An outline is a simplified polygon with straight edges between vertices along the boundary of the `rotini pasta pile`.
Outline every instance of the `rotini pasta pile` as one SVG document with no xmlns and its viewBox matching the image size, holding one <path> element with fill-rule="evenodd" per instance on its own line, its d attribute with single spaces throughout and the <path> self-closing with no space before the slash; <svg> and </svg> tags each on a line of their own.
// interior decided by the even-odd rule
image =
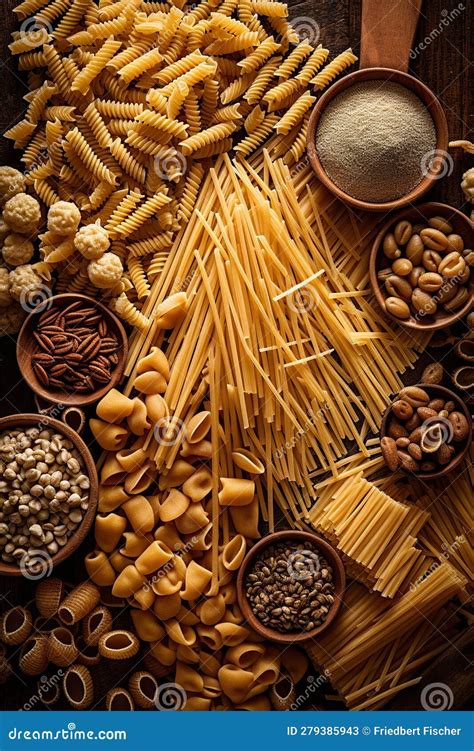
<svg viewBox="0 0 474 751">
<path fill-rule="evenodd" d="M 151 322 L 138 314 L 156 277 L 160 274 L 177 230 L 189 217 L 210 158 L 230 150 L 247 157 L 265 143 L 273 155 L 284 155 L 288 165 L 298 161 L 304 153 L 308 112 L 316 98 L 309 92 L 321 89 L 357 59 L 349 49 L 326 65 L 329 51 L 299 39 L 287 19 L 287 5 L 271 0 L 205 0 L 197 4 L 114 0 L 64 0 L 60 3 L 41 0 L 26 0 L 14 9 L 22 28 L 13 34 L 10 50 L 27 76 L 30 88 L 26 116 L 5 134 L 23 154 L 29 188 L 49 207 L 60 201 L 75 202 L 81 209 L 83 224 L 101 223 L 111 239 L 102 274 L 94 273 L 94 265 L 61 237 L 46 233 L 40 247 L 44 275 L 56 269 L 59 277 L 58 292 L 74 286 L 74 290 L 108 297 L 119 313 L 129 323 L 143 329 Z M 110 252 L 120 260 L 113 262 Z"/>
</svg>

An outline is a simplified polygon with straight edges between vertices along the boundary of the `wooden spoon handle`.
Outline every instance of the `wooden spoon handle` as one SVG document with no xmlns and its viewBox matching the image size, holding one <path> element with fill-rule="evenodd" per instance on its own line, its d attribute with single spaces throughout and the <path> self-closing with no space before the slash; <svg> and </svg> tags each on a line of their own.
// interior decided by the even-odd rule
<svg viewBox="0 0 474 751">
<path fill-rule="evenodd" d="M 360 68 L 379 67 L 388 67 L 404 72 L 408 71 L 409 54 L 412 47 L 421 6 L 423 0 L 389 0 L 385 2 L 381 0 L 363 0 L 362 7 L 361 42 Z"/>
</svg>

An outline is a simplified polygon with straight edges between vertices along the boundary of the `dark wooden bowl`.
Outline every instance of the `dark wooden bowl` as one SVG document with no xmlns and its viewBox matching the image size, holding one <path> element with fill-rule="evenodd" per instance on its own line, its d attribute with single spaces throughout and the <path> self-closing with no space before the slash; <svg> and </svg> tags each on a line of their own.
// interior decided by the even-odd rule
<svg viewBox="0 0 474 751">
<path fill-rule="evenodd" d="M 124 327 L 114 313 L 101 303 L 93 298 L 84 295 L 67 293 L 50 297 L 36 307 L 25 320 L 18 336 L 17 345 L 17 359 L 21 374 L 28 385 L 38 396 L 49 402 L 66 406 L 84 406 L 100 400 L 108 391 L 119 383 L 125 367 L 128 351 L 128 339 Z M 110 331 L 114 333 L 117 338 L 119 344 L 118 355 L 120 360 L 112 372 L 112 377 L 109 383 L 89 393 L 79 393 L 71 392 L 57 388 L 49 388 L 42 385 L 34 372 L 32 365 L 32 356 L 37 350 L 37 345 L 33 336 L 39 316 L 43 312 L 56 305 L 67 307 L 70 303 L 81 301 L 89 307 L 93 306 L 100 312 L 106 321 Z"/>
<path fill-rule="evenodd" d="M 438 178 L 444 164 L 443 155 L 447 153 L 448 147 L 448 130 L 446 118 L 440 102 L 429 88 L 409 74 L 389 68 L 375 67 L 360 70 L 348 74 L 331 86 L 316 103 L 309 120 L 307 135 L 307 151 L 310 163 L 321 182 L 334 194 L 343 201 L 359 209 L 370 211 L 386 212 L 396 209 L 420 199 Z M 384 80 L 399 84 L 409 89 L 420 98 L 430 113 L 436 129 L 436 142 L 435 149 L 436 153 L 429 173 L 407 194 L 392 201 L 378 203 L 366 202 L 356 198 L 345 192 L 328 176 L 320 161 L 316 146 L 316 138 L 318 125 L 323 112 L 327 105 L 338 95 L 349 87 L 362 82 L 375 80 Z"/>
<path fill-rule="evenodd" d="M 25 414 L 18 414 L 0 418 L 0 433 L 6 430 L 37 426 L 43 429 L 49 427 L 71 440 L 80 453 L 84 466 L 84 473 L 89 477 L 90 483 L 88 508 L 79 527 L 68 540 L 66 544 L 54 555 L 50 557 L 50 563 L 51 569 L 64 561 L 77 550 L 84 540 L 94 522 L 98 500 L 98 476 L 94 460 L 87 446 L 80 436 L 67 425 L 58 420 L 46 415 L 29 413 Z M 0 561 L 0 575 L 18 577 L 24 575 L 18 566 Z M 35 578 L 35 572 L 33 567 L 31 579 Z"/>
<path fill-rule="evenodd" d="M 271 641 L 287 644 L 308 641 L 318 636 L 329 627 L 338 614 L 342 601 L 346 581 L 345 570 L 341 558 L 335 549 L 322 538 L 312 533 L 301 531 L 286 530 L 267 535 L 253 546 L 244 559 L 238 573 L 236 588 L 239 606 L 248 624 L 261 636 Z M 251 609 L 245 593 L 245 578 L 249 568 L 258 554 L 265 548 L 283 540 L 312 543 L 324 556 L 333 569 L 334 595 L 334 601 L 324 622 L 313 630 L 306 632 L 298 632 L 282 633 L 266 626 L 258 619 Z"/>
<path fill-rule="evenodd" d="M 458 451 L 454 456 L 450 463 L 436 471 L 428 472 L 418 472 L 415 476 L 425 480 L 437 480 L 449 474 L 461 464 L 469 450 L 473 438 L 471 426 L 471 431 L 462 443 L 456 444 Z M 440 385 L 420 383 L 415 385 L 427 391 L 431 398 L 441 397 L 447 401 L 452 400 L 456 405 L 456 411 L 462 412 L 468 421 L 468 424 L 472 426 L 472 419 L 468 407 L 458 395 L 449 389 Z M 387 435 L 388 423 L 392 416 L 392 405 L 389 405 L 382 417 L 380 429 L 380 440 Z M 414 474 L 400 467 L 398 471 L 408 474 Z"/>
<path fill-rule="evenodd" d="M 468 286 L 470 294 L 466 303 L 453 313 L 441 309 L 434 315 L 416 319 L 412 314 L 409 319 L 404 320 L 396 318 L 386 310 L 385 301 L 388 296 L 384 291 L 378 280 L 377 273 L 388 264 L 383 262 L 383 240 L 388 231 L 402 219 L 406 219 L 413 224 L 424 222 L 435 216 L 441 216 L 446 219 L 452 224 L 454 233 L 461 235 L 464 239 L 466 248 L 471 247 L 472 240 L 473 226 L 469 218 L 457 209 L 441 203 L 431 202 L 407 208 L 392 216 L 383 224 L 372 246 L 369 265 L 370 280 L 373 291 L 379 305 L 388 317 L 402 326 L 422 331 L 440 329 L 451 325 L 468 313 L 474 302 L 474 270 L 472 270 Z"/>
</svg>

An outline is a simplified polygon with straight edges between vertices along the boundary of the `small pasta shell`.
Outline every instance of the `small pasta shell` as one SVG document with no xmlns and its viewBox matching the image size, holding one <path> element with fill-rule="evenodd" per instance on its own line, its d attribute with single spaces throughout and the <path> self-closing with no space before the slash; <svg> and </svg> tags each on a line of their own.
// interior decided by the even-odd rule
<svg viewBox="0 0 474 751">
<path fill-rule="evenodd" d="M 48 664 L 48 638 L 44 635 L 33 635 L 23 645 L 20 653 L 19 664 L 20 671 L 27 675 L 38 675 L 44 672 Z"/>
<path fill-rule="evenodd" d="M 109 632 L 112 626 L 112 615 L 108 608 L 102 605 L 100 605 L 86 616 L 82 623 L 82 631 L 84 640 L 87 645 L 92 646 L 98 645 L 100 637 L 105 633 Z"/>
<path fill-rule="evenodd" d="M 74 589 L 65 599 L 61 604 L 58 611 L 59 618 L 64 624 L 69 626 L 74 624 L 83 618 L 96 607 L 100 599 L 100 591 L 97 586 L 90 582 L 84 582 Z"/>
<path fill-rule="evenodd" d="M 158 690 L 158 684 L 155 677 L 150 673 L 143 671 L 139 671 L 132 674 L 129 681 L 129 690 L 137 706 L 143 709 L 153 709 L 155 706 L 155 700 Z"/>
<path fill-rule="evenodd" d="M 21 644 L 29 637 L 33 627 L 33 621 L 31 613 L 25 608 L 20 606 L 16 606 L 7 611 L 2 617 L 0 625 L 0 639 L 6 644 L 10 646 L 16 646 Z"/>
<path fill-rule="evenodd" d="M 105 698 L 105 702 L 107 711 L 133 711 L 135 707 L 133 699 L 130 693 L 125 689 L 121 687 L 117 687 L 108 691 Z"/>
<path fill-rule="evenodd" d="M 139 649 L 139 641 L 133 633 L 125 630 L 115 630 L 103 635 L 102 635 L 99 641 L 99 652 L 102 656 L 112 660 L 123 660 L 135 656 Z"/>
<path fill-rule="evenodd" d="M 225 568 L 230 571 L 234 571 L 239 568 L 245 556 L 247 547 L 246 539 L 241 535 L 235 535 L 224 547 L 222 554 L 222 561 Z"/>
<path fill-rule="evenodd" d="M 63 689 L 65 697 L 69 704 L 76 710 L 83 710 L 90 706 L 94 697 L 94 693 L 92 677 L 88 668 L 83 665 L 75 664 L 70 667 L 66 672 L 63 679 Z"/>
<path fill-rule="evenodd" d="M 212 476 L 210 471 L 205 467 L 201 467 L 183 483 L 182 489 L 184 494 L 190 497 L 193 502 L 199 502 L 212 490 Z"/>
<path fill-rule="evenodd" d="M 231 506 L 236 507 L 245 506 L 251 503 L 255 495 L 255 483 L 251 480 L 240 478 L 235 478 L 221 477 L 222 488 L 219 493 L 219 503 L 223 506 Z"/>
<path fill-rule="evenodd" d="M 52 578 L 46 578 L 40 581 L 36 587 L 35 598 L 36 607 L 41 616 L 45 618 L 51 618 L 57 614 L 61 601 L 65 594 L 64 582 L 54 577 Z"/>
<path fill-rule="evenodd" d="M 186 439 L 188 443 L 193 444 L 198 443 L 205 438 L 209 432 L 211 425 L 211 415 L 209 411 L 201 411 L 196 414 L 190 419 L 186 425 Z"/>
<path fill-rule="evenodd" d="M 250 451 L 244 448 L 237 448 L 231 454 L 234 464 L 242 470 L 251 474 L 264 474 L 265 468 L 261 460 Z"/>
<path fill-rule="evenodd" d="M 78 653 L 78 649 L 75 643 L 74 636 L 69 629 L 62 626 L 51 631 L 48 638 L 48 658 L 55 666 L 64 667 L 71 665 L 76 660 Z"/>
<path fill-rule="evenodd" d="M 190 498 L 175 488 L 172 488 L 160 508 L 160 520 L 166 523 L 174 520 L 181 516 L 188 509 L 190 502 Z"/>
</svg>

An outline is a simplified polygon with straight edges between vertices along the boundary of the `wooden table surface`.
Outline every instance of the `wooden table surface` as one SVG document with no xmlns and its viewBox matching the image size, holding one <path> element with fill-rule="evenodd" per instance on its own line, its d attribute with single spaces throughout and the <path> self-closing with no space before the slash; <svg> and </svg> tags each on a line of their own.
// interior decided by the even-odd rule
<svg viewBox="0 0 474 751">
<path fill-rule="evenodd" d="M 417 76 L 433 90 L 441 101 L 447 117 L 450 139 L 472 138 L 472 91 L 469 87 L 474 27 L 473 3 L 469 0 L 459 3 L 455 0 L 424 0 L 414 47 L 420 49 L 410 62 L 410 72 Z M 304 0 L 300 2 L 289 0 L 290 16 L 302 30 L 309 22 L 314 31 L 316 20 L 320 34 L 319 41 L 335 55 L 350 46 L 358 53 L 361 12 L 361 0 Z M 2 0 L 0 10 L 0 48 L 1 84 L 0 127 L 1 133 L 22 117 L 27 105 L 21 98 L 28 92 L 25 81 L 18 73 L 7 48 L 11 31 L 17 28 L 12 8 L 17 4 L 16 0 Z M 16 365 L 14 341 L 3 337 L 0 347 L 0 416 L 17 412 L 35 411 L 32 396 L 21 381 Z M 441 200 L 468 211 L 460 187 L 461 174 L 473 163 L 460 150 L 452 151 L 452 174 L 436 183 L 426 200 Z M 23 707 L 35 692 L 36 680 L 16 676 L 1 691 L 0 708 L 17 709 Z M 21 578 L 0 580 L 0 612 L 13 604 L 24 603 L 34 596 L 35 584 Z M 459 663 L 460 647 L 452 645 L 437 663 L 430 667 L 429 681 L 444 680 L 452 687 L 463 667 Z M 84 573 L 81 554 L 58 568 L 58 574 L 68 581 L 79 581 Z M 94 680 L 98 697 L 120 678 L 117 668 L 110 674 L 108 665 L 106 677 L 100 670 L 94 670 Z M 415 691 L 401 693 L 396 699 L 396 709 L 419 709 L 419 692 Z M 0 164 L 17 165 L 18 155 L 5 139 L 0 139 Z M 461 691 L 456 693 L 455 708 L 467 707 L 473 687 L 464 680 Z M 463 635 L 462 649 L 467 651 L 473 639 L 472 633 Z M 379 0 L 390 5 L 396 0 Z M 119 669 L 126 672 L 128 666 L 122 665 Z"/>
</svg>

